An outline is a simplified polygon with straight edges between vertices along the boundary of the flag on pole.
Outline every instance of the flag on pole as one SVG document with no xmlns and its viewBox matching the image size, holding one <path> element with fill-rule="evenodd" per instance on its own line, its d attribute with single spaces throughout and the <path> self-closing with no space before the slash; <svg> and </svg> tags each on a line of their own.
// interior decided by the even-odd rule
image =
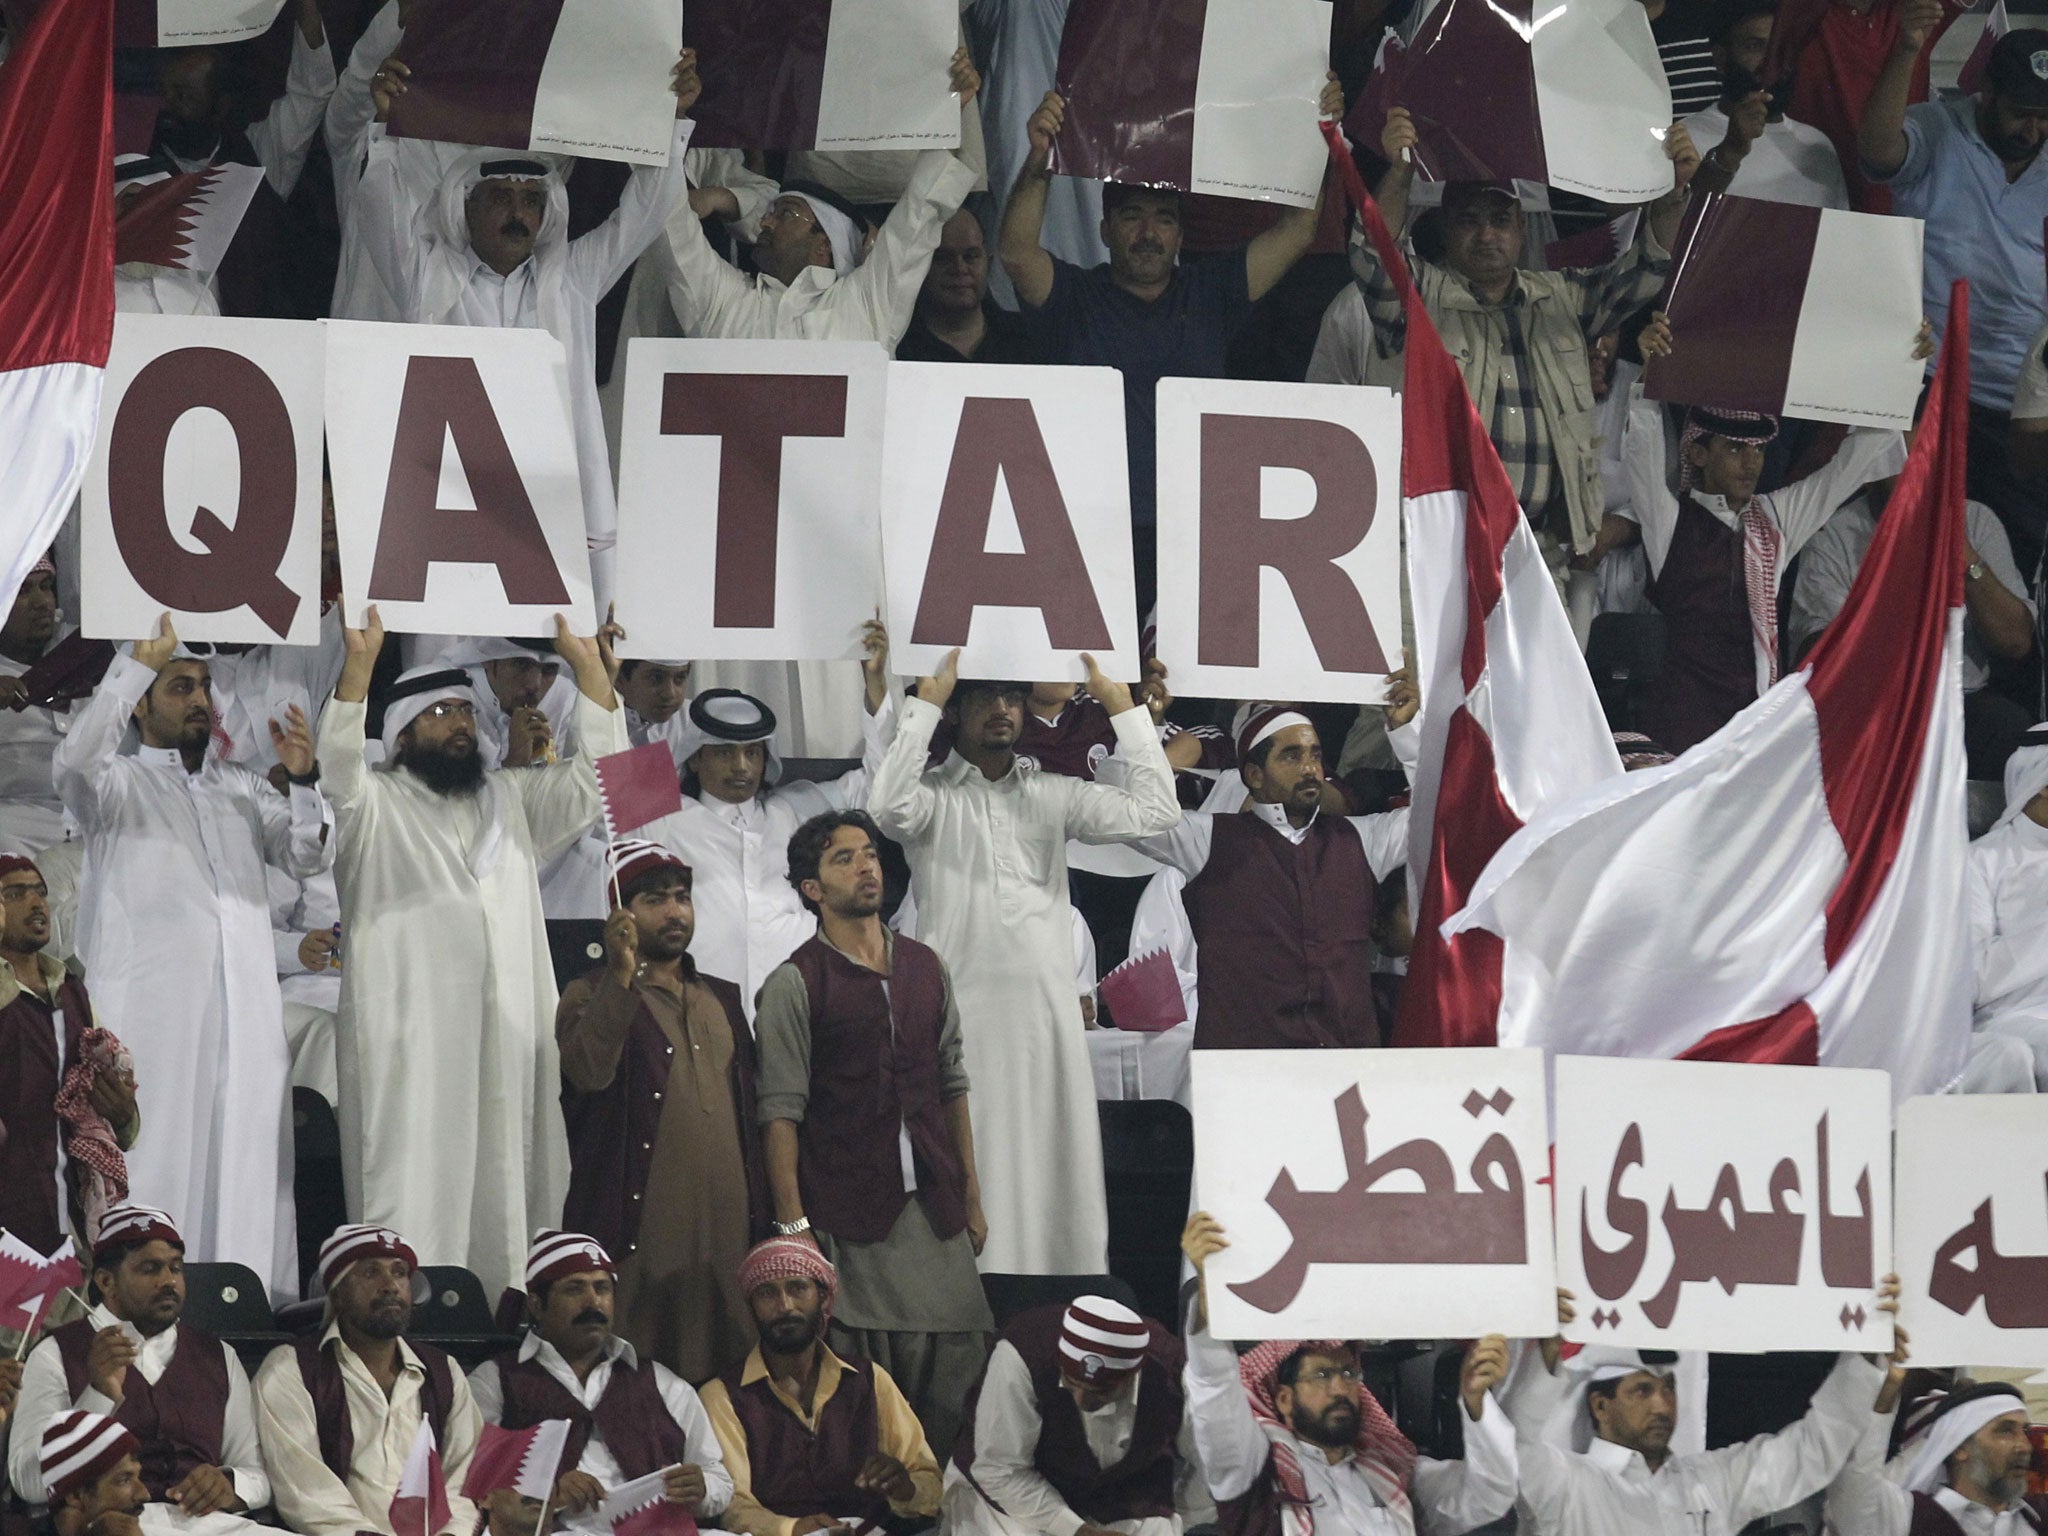
<svg viewBox="0 0 2048 1536">
<path fill-rule="evenodd" d="M 11 1233 L 0 1232 L 0 1326 L 25 1336 L 37 1332 L 54 1302 L 67 1289 L 83 1285 L 84 1276 L 81 1264 L 68 1243 L 62 1243 L 49 1256 L 40 1255 Z"/>
<path fill-rule="evenodd" d="M 598 780 L 608 836 L 615 839 L 682 809 L 680 781 L 674 757 L 666 741 L 656 741 L 597 759 L 593 766 Z"/>
<path fill-rule="evenodd" d="M 1459 910 L 1487 861 L 1529 818 L 1581 788 L 1622 772 L 1618 753 L 1562 604 L 1494 445 L 1408 276 L 1408 268 L 1334 125 L 1325 125 L 1335 157 L 1382 264 L 1402 293 L 1407 310 L 1402 478 L 1422 736 L 1411 801 L 1409 873 L 1415 940 L 1392 1044 L 1403 1047 L 1492 1045 L 1500 981 L 1498 940 L 1484 931 L 1447 940 L 1438 930 L 1444 917 Z"/>
<path fill-rule="evenodd" d="M 1955 284 L 1950 328 L 1912 451 L 1845 604 L 1806 662 L 1715 734 L 1668 765 L 1592 786 L 1536 820 L 1499 851 L 1447 932 L 1501 944 L 1499 1043 L 1574 1053 L 1888 1068 L 1898 1097 L 1939 1091 L 1960 1075 L 1971 1030 L 1972 978 L 1965 923 L 1967 850 L 1960 675 L 1969 340 L 1966 285 Z"/>
<path fill-rule="evenodd" d="M 1986 17 L 1984 28 L 1976 44 L 1960 69 L 1957 84 L 1961 93 L 1973 95 L 1980 89 L 1989 65 L 1990 55 L 1998 40 L 2012 29 L 2005 0 L 1996 0 Z"/>
<path fill-rule="evenodd" d="M 389 1509 L 389 1519 L 394 1536 L 431 1536 L 445 1528 L 451 1519 L 440 1455 L 429 1423 L 422 1418 Z"/>
<path fill-rule="evenodd" d="M 83 480 L 97 427 L 101 385 L 113 329 L 112 71 L 112 0 L 47 0 L 15 43 L 0 72 L 0 284 L 0 596 L 8 602 L 54 537 Z"/>
<path fill-rule="evenodd" d="M 525 1497 L 546 1501 L 553 1488 L 571 1427 L 568 1419 L 551 1419 L 521 1430 L 510 1430 L 488 1423 L 484 1424 L 461 1491 L 464 1497 L 479 1504 L 493 1491 L 512 1487 Z"/>
</svg>

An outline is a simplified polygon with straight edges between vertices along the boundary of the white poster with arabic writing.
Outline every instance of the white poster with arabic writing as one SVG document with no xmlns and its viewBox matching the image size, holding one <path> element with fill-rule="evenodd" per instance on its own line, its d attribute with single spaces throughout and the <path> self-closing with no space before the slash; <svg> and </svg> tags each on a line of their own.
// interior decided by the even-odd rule
<svg viewBox="0 0 2048 1536">
<path fill-rule="evenodd" d="M 1909 1334 L 1913 1364 L 1931 1366 L 1987 1364 L 2048 1367 L 2048 1098 L 2008 1094 L 1909 1098 L 1898 1110 L 1897 1266 L 1902 1286 L 1902 1321 Z"/>
<path fill-rule="evenodd" d="M 1230 1246 L 1209 1260 L 1206 1286 L 1211 1332 L 1223 1339 L 1544 1336 L 1556 1331 L 1542 1052 L 1529 1049 L 1196 1051 L 1191 1062 L 1199 1203 L 1223 1225 Z"/>
<path fill-rule="evenodd" d="M 1889 1349 L 1891 1318 L 1873 1308 L 1892 1251 L 1889 1077 L 1880 1071 L 1561 1056 L 1555 1060 L 1558 1279 L 1576 1295 L 1576 1320 L 1565 1336 L 1579 1342 L 1728 1351 Z"/>
</svg>

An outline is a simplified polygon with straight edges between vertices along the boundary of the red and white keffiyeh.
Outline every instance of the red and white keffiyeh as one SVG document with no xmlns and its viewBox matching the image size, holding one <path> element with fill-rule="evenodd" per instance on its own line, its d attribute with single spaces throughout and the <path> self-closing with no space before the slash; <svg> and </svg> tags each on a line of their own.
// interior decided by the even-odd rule
<svg viewBox="0 0 2048 1536">
<path fill-rule="evenodd" d="M 1296 1350 L 1333 1356 L 1353 1353 L 1354 1346 L 1343 1340 L 1273 1340 L 1260 1343 L 1239 1358 L 1239 1372 L 1255 1418 L 1271 1444 L 1272 1468 L 1283 1500 L 1295 1508 L 1295 1536 L 1314 1536 L 1314 1514 L 1293 1442 L 1293 1431 L 1279 1412 L 1275 1401 L 1277 1370 Z M 1361 1389 L 1359 1426 L 1353 1452 L 1380 1499 L 1409 1530 L 1414 1528 L 1407 1490 L 1417 1458 L 1416 1449 L 1369 1390 Z"/>
<path fill-rule="evenodd" d="M 128 1172 L 116 1131 L 92 1104 L 93 1085 L 103 1076 L 124 1078 L 132 1086 L 134 1079 L 132 1055 L 110 1031 L 95 1026 L 81 1035 L 78 1058 L 67 1070 L 54 1101 L 66 1157 L 80 1169 L 80 1191 L 85 1220 L 85 1237 L 89 1248 L 97 1244 L 101 1223 L 106 1211 L 128 1199 Z"/>
</svg>

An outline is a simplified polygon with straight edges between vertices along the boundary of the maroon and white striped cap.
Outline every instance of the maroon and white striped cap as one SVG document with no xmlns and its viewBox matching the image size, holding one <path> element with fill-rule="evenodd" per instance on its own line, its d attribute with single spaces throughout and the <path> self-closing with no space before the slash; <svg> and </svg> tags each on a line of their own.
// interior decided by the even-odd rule
<svg viewBox="0 0 2048 1536">
<path fill-rule="evenodd" d="M 526 1290 L 532 1292 L 568 1275 L 601 1271 L 616 1276 L 616 1265 L 603 1246 L 586 1234 L 550 1229 L 539 1229 L 529 1250 L 525 1273 Z"/>
<path fill-rule="evenodd" d="M 158 1209 L 134 1204 L 120 1204 L 107 1209 L 103 1215 L 93 1250 L 95 1262 L 112 1247 L 144 1244 L 158 1239 L 183 1251 L 185 1243 L 168 1214 Z"/>
<path fill-rule="evenodd" d="M 1138 1313 L 1114 1299 L 1091 1295 L 1079 1297 L 1068 1306 L 1061 1321 L 1059 1352 L 1067 1372 L 1094 1386 L 1137 1370 L 1150 1341 L 1150 1327 Z"/>
<path fill-rule="evenodd" d="M 44 1430 L 39 1447 L 39 1468 L 51 1506 L 58 1504 L 72 1492 L 99 1480 L 126 1456 L 139 1456 L 139 1442 L 127 1428 L 115 1420 L 94 1412 L 75 1410 L 57 1415 Z"/>
<path fill-rule="evenodd" d="M 403 1260 L 410 1269 L 418 1270 L 419 1264 L 415 1251 L 393 1229 L 373 1224 L 362 1223 L 345 1225 L 336 1229 L 322 1245 L 318 1255 L 318 1266 L 323 1290 L 330 1292 L 352 1265 L 361 1260 L 371 1258 L 395 1258 Z"/>
<path fill-rule="evenodd" d="M 1246 761 L 1255 747 L 1280 731 L 1291 727 L 1313 725 L 1309 719 L 1289 705 L 1271 705 L 1260 708 L 1242 708 L 1235 723 L 1235 743 L 1239 764 Z"/>
</svg>

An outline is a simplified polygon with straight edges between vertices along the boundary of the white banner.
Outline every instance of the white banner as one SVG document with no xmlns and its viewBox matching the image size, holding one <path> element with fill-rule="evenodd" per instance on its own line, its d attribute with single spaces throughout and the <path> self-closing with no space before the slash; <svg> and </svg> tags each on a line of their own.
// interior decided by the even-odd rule
<svg viewBox="0 0 2048 1536">
<path fill-rule="evenodd" d="M 625 7 L 610 0 L 564 0 L 534 92 L 529 149 L 664 166 L 669 159 L 675 124 L 675 103 L 671 77 L 677 58 L 682 25 L 682 0 L 642 0 Z"/>
<path fill-rule="evenodd" d="M 1560 1056 L 1554 1060 L 1558 1282 L 1576 1293 L 1576 1321 L 1565 1335 L 1576 1342 L 1748 1352 L 1774 1350 L 1888 1350 L 1890 1317 L 1872 1308 L 1891 1250 L 1890 1078 L 1881 1071 Z"/>
<path fill-rule="evenodd" d="M 99 422 L 83 494 L 81 541 L 82 630 L 88 637 L 121 640 L 150 635 L 167 609 L 181 638 L 207 642 L 313 644 L 319 632 L 323 359 L 319 329 L 287 321 L 126 313 L 117 315 Z"/>
<path fill-rule="evenodd" d="M 1897 1269 L 1902 1281 L 1902 1313 L 1915 1366 L 1983 1365 L 2048 1367 L 2048 1100 L 2034 1096 L 1972 1095 L 1911 1098 L 1899 1109 L 1896 1152 L 1898 1172 Z"/>
<path fill-rule="evenodd" d="M 624 655 L 722 660 L 829 660 L 860 657 L 860 626 L 881 609 L 879 487 L 889 355 L 867 342 L 672 340 L 639 338 L 629 342 L 619 484 L 618 618 L 627 633 Z"/>
<path fill-rule="evenodd" d="M 564 614 L 578 635 L 596 632 L 564 348 L 546 331 L 326 321 L 328 366 L 325 399 L 328 439 L 344 447 L 330 459 L 347 623 L 359 626 L 372 602 L 392 632 L 550 636 L 555 613 Z"/>
<path fill-rule="evenodd" d="M 1331 18 L 1327 0 L 1209 0 L 1204 15 L 1197 79 L 1189 190 L 1196 193 L 1265 200 L 1298 207 L 1314 207 L 1329 165 L 1328 146 L 1318 127 L 1320 93 L 1328 66 Z"/>
<path fill-rule="evenodd" d="M 1191 1064 L 1199 1202 L 1224 1227 L 1231 1245 L 1208 1260 L 1205 1287 L 1212 1333 L 1224 1339 L 1468 1337 L 1494 1332 L 1529 1338 L 1556 1332 L 1542 1052 L 1490 1049 L 1328 1051 L 1196 1051 Z"/>
<path fill-rule="evenodd" d="M 158 46 L 166 47 L 229 43 L 256 37 L 267 31 L 284 6 L 284 0 L 155 0 Z"/>
<path fill-rule="evenodd" d="M 1670 91 L 1645 11 L 1636 0 L 1559 0 L 1526 32 L 1536 104 L 1547 165 L 1547 184 L 1622 206 L 1649 201 L 1672 189 L 1673 176 L 1662 144 L 1672 118 Z M 1484 64 L 1473 87 L 1469 112 L 1478 119 L 1490 110 Z M 1521 22 L 1500 11 L 1506 24 L 1520 30 Z"/>
<path fill-rule="evenodd" d="M 954 646 L 962 646 L 961 676 L 1046 681 L 1084 678 L 1080 652 L 1091 652 L 1107 675 L 1133 680 L 1139 673 L 1121 377 L 1114 369 L 897 363 L 891 366 L 883 451 L 882 528 L 892 662 L 900 672 L 928 674 Z"/>
<path fill-rule="evenodd" d="M 1159 650 L 1175 692 L 1186 696 L 1382 703 L 1388 671 L 1400 665 L 1400 400 L 1387 389 L 1303 384 L 1167 378 L 1157 388 Z"/>
<path fill-rule="evenodd" d="M 946 84 L 950 62 L 960 40 L 958 0 L 840 0 L 832 6 L 820 83 L 815 148 L 819 150 L 911 150 L 955 147 L 961 143 L 961 106 Z"/>
</svg>

